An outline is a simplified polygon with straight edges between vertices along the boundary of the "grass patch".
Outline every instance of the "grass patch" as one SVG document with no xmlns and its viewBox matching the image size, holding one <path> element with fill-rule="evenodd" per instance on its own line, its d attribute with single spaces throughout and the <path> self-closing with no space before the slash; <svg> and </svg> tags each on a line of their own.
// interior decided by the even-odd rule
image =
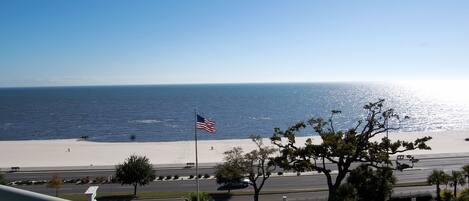
<svg viewBox="0 0 469 201">
<path fill-rule="evenodd" d="M 398 183 L 393 187 L 408 187 L 423 186 L 430 186 L 427 182 L 423 181 L 419 182 L 414 182 L 402 183 Z"/>
<path fill-rule="evenodd" d="M 169 198 L 178 198 L 187 195 L 187 192 L 139 192 L 135 198 L 132 193 L 99 193 L 98 191 L 98 196 L 95 198 L 99 201 L 116 200 L 129 200 L 148 199 Z M 75 201 L 88 201 L 86 195 L 82 194 L 60 194 L 59 197 L 70 200 Z"/>
</svg>

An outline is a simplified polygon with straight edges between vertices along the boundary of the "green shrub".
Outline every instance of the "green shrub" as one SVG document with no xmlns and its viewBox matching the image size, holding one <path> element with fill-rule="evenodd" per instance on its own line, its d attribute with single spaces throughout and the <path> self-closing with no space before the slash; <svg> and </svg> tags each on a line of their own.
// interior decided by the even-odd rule
<svg viewBox="0 0 469 201">
<path fill-rule="evenodd" d="M 466 189 L 462 191 L 458 196 L 458 197 L 457 201 L 469 201 L 469 189 Z"/>
<path fill-rule="evenodd" d="M 172 177 L 173 176 L 170 175 L 166 176 L 166 180 L 170 180 Z"/>
<path fill-rule="evenodd" d="M 205 179 L 210 178 L 210 175 L 208 174 L 204 174 L 204 178 L 207 178 Z"/>
<path fill-rule="evenodd" d="M 158 180 L 163 180 L 164 178 L 164 176 L 158 176 Z"/>
<path fill-rule="evenodd" d="M 442 189 L 440 193 L 442 200 L 447 201 L 452 201 L 453 199 L 453 194 L 451 190 L 447 189 Z"/>
<path fill-rule="evenodd" d="M 277 172 L 277 175 L 281 176 L 282 174 L 283 176 L 283 172 Z"/>
<path fill-rule="evenodd" d="M 348 201 L 355 201 L 357 196 L 357 194 L 356 190 L 353 185 L 348 183 L 345 183 L 340 185 L 338 190 L 337 191 L 337 198 L 338 196 L 339 200 Z"/>
<path fill-rule="evenodd" d="M 193 179 L 194 177 L 194 175 L 190 175 L 189 178 L 189 179 Z"/>
<path fill-rule="evenodd" d="M 176 175 L 172 178 L 175 180 L 179 179 L 179 175 Z"/>
<path fill-rule="evenodd" d="M 96 182 L 94 183 L 103 184 L 101 183 L 106 183 L 107 182 L 107 178 L 103 176 L 99 176 L 97 177 L 96 177 L 94 181 Z"/>
<path fill-rule="evenodd" d="M 4 179 L 3 174 L 0 173 L 0 185 L 6 185 L 8 182 Z"/>
</svg>

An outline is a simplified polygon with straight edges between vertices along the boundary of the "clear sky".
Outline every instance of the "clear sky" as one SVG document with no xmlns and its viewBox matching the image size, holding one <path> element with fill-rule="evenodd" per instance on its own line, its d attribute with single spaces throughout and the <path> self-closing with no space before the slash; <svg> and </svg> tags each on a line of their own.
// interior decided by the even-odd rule
<svg viewBox="0 0 469 201">
<path fill-rule="evenodd" d="M 204 83 L 349 81 L 389 81 L 400 80 L 469 79 L 469 1 L 398 0 L 394 1 L 318 1 L 308 0 L 282 1 L 228 0 L 200 1 L 159 0 L 143 1 L 96 1 L 0 0 L 0 87 L 29 86 L 86 85 L 141 84 Z"/>
</svg>

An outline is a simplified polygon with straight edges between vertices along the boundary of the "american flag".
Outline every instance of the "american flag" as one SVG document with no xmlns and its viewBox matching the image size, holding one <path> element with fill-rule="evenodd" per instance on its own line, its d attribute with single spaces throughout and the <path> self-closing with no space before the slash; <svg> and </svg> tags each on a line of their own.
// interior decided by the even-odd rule
<svg viewBox="0 0 469 201">
<path fill-rule="evenodd" d="M 201 116 L 197 115 L 196 128 L 198 129 L 202 129 L 210 133 L 216 133 L 215 122 L 207 119 Z"/>
</svg>

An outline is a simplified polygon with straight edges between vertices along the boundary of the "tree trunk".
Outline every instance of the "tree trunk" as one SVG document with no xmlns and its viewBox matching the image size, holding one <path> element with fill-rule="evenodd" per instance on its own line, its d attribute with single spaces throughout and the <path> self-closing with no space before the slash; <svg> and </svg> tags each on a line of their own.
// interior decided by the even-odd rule
<svg viewBox="0 0 469 201">
<path fill-rule="evenodd" d="M 438 182 L 436 185 L 436 192 L 437 196 L 436 197 L 437 201 L 441 201 L 440 191 L 440 187 Z"/>
<path fill-rule="evenodd" d="M 347 174 L 343 172 L 339 172 L 337 176 L 334 185 L 333 183 L 333 186 L 331 182 L 328 182 L 329 192 L 328 197 L 329 195 L 328 201 L 338 201 L 337 194 L 337 190 L 342 182 L 346 175 Z"/>
<path fill-rule="evenodd" d="M 330 188 L 329 186 L 328 201 L 338 201 L 337 198 L 337 190 L 335 186 L 331 186 Z"/>
<path fill-rule="evenodd" d="M 254 193 L 254 201 L 259 201 L 259 195 L 260 191 L 259 190 L 255 190 Z"/>
<path fill-rule="evenodd" d="M 454 186 L 453 196 L 456 197 L 457 193 L 457 183 L 454 183 L 453 187 Z"/>
<path fill-rule="evenodd" d="M 58 197 L 58 188 L 56 188 L 56 197 Z"/>
<path fill-rule="evenodd" d="M 136 196 L 137 192 L 137 184 L 134 184 L 134 196 Z"/>
</svg>

